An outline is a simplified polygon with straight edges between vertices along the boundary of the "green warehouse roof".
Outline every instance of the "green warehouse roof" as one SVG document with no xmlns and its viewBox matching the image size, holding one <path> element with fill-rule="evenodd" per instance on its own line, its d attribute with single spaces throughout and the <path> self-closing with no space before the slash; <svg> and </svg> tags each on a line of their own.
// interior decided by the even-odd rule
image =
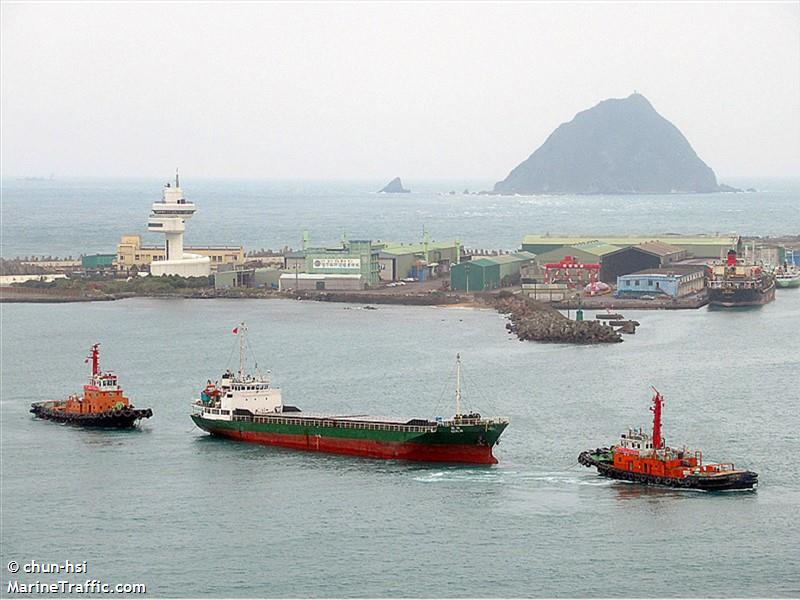
<svg viewBox="0 0 800 600">
<path fill-rule="evenodd" d="M 462 262 L 460 265 L 476 265 L 482 267 L 488 267 L 495 266 L 499 264 L 488 258 L 479 258 L 481 259 L 476 259 L 469 261 Z"/>
<path fill-rule="evenodd" d="M 518 253 L 505 255 L 489 256 L 479 260 L 487 260 L 492 262 L 495 264 L 508 264 L 520 262 L 526 262 L 535 259 L 536 255 L 529 252 L 520 252 Z"/>
<path fill-rule="evenodd" d="M 615 252 L 622 249 L 618 246 L 613 245 L 597 240 L 586 242 L 569 245 L 570 247 L 578 249 L 600 257 L 610 253 Z"/>
<path fill-rule="evenodd" d="M 386 243 L 384 247 L 380 250 L 382 253 L 398 255 L 411 254 L 419 254 L 425 252 L 425 244 L 421 243 L 405 244 Z M 442 249 L 456 248 L 457 241 L 443 242 L 430 241 L 427 246 L 428 251 Z"/>
</svg>

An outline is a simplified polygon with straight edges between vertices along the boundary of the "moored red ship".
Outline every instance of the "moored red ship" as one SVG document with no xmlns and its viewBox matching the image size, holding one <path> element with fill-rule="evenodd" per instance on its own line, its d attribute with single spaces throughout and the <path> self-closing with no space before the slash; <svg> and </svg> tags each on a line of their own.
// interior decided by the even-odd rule
<svg viewBox="0 0 800 600">
<path fill-rule="evenodd" d="M 772 274 L 768 273 L 759 265 L 745 264 L 737 258 L 737 252 L 731 248 L 728 252 L 725 264 L 716 264 L 711 267 L 708 280 L 709 305 L 729 308 L 732 307 L 759 306 L 773 301 L 775 297 L 775 278 Z"/>
<path fill-rule="evenodd" d="M 226 371 L 218 382 L 209 382 L 193 405 L 195 412 L 190 416 L 197 426 L 213 435 L 239 440 L 308 451 L 343 454 L 379 459 L 482 464 L 493 464 L 498 462 L 491 451 L 509 422 L 503 417 L 483 418 L 477 413 L 462 414 L 461 409 L 461 362 L 457 356 L 456 411 L 454 418 L 432 420 L 423 418 L 395 419 L 359 414 L 326 415 L 303 412 L 296 407 L 283 404 L 280 389 L 272 385 L 270 378 L 259 373 L 247 374 L 244 369 L 245 329 L 244 323 L 233 331 L 239 335 L 240 361 L 238 372 Z"/>
<path fill-rule="evenodd" d="M 72 394 L 66 400 L 46 401 L 31 404 L 30 412 L 39 418 L 84 426 L 118 428 L 132 428 L 139 419 L 152 417 L 152 408 L 138 409 L 131 405 L 118 383 L 117 376 L 112 372 L 99 370 L 99 344 L 93 344 L 90 355 L 85 362 L 92 361 L 92 371 L 88 384 L 83 386 L 83 395 Z"/>
<path fill-rule="evenodd" d="M 585 467 L 596 467 L 599 474 L 611 478 L 646 484 L 714 491 L 752 489 L 757 485 L 758 477 L 756 472 L 737 470 L 732 463 L 703 463 L 702 452 L 684 447 L 674 448 L 668 447 L 661 435 L 661 419 L 663 396 L 657 390 L 652 400 L 653 424 L 652 436 L 640 429 L 631 429 L 622 434 L 618 445 L 584 451 L 578 456 L 578 462 Z"/>
</svg>

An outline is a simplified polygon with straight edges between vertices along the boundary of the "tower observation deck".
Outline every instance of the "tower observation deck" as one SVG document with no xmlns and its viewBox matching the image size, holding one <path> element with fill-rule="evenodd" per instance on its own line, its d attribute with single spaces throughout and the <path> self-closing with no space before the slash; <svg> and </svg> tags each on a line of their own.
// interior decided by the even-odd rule
<svg viewBox="0 0 800 600">
<path fill-rule="evenodd" d="M 185 229 L 185 222 L 193 216 L 196 211 L 195 204 L 185 199 L 180 188 L 177 170 L 174 185 L 169 182 L 164 185 L 161 201 L 152 203 L 151 211 L 148 222 L 148 231 L 165 234 L 165 260 L 155 261 L 151 264 L 151 275 L 176 275 L 187 277 L 209 276 L 211 271 L 211 262 L 209 257 L 196 254 L 184 253 L 183 246 L 183 237 Z"/>
</svg>

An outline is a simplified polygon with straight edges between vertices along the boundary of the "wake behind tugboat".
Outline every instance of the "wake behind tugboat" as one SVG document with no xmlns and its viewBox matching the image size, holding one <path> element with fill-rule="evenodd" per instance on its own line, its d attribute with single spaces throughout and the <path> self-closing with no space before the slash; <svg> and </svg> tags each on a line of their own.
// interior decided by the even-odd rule
<svg viewBox="0 0 800 600">
<path fill-rule="evenodd" d="M 483 418 L 477 413 L 462 414 L 461 409 L 461 361 L 457 356 L 456 411 L 452 419 L 390 419 L 362 414 L 332 415 L 305 413 L 296 407 L 283 404 L 280 389 L 273 386 L 269 378 L 258 373 L 246 374 L 244 363 L 246 326 L 242 324 L 233 331 L 239 335 L 240 361 L 238 373 L 226 371 L 218 383 L 209 382 L 193 405 L 195 412 L 190 416 L 198 427 L 214 435 L 235 439 L 308 451 L 336 453 L 380 459 L 481 464 L 493 464 L 498 462 L 491 451 L 508 424 L 508 419 L 500 417 Z"/>
<path fill-rule="evenodd" d="M 86 361 L 92 360 L 92 372 L 88 384 L 83 386 L 83 396 L 71 395 L 68 399 L 33 403 L 30 410 L 36 417 L 66 423 L 89 427 L 123 428 L 132 428 L 138 420 L 152 417 L 152 408 L 138 409 L 131 405 L 118 383 L 117 376 L 111 372 L 102 372 L 99 367 L 99 344 L 94 344 Z"/>
<path fill-rule="evenodd" d="M 606 477 L 644 484 L 713 491 L 754 489 L 758 482 L 758 476 L 756 472 L 736 470 L 732 463 L 704 464 L 700 450 L 688 450 L 685 446 L 680 448 L 669 448 L 661 436 L 661 413 L 664 399 L 656 389 L 651 410 L 654 414 L 652 437 L 640 429 L 631 429 L 622 434 L 619 445 L 584 451 L 577 457 L 580 465 L 597 468 L 598 473 Z"/>
</svg>

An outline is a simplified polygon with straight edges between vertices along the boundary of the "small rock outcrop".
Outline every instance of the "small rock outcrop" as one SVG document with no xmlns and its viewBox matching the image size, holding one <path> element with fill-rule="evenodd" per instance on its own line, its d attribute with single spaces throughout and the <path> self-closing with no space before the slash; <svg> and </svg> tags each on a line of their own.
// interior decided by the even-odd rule
<svg viewBox="0 0 800 600">
<path fill-rule="evenodd" d="M 400 178 L 396 177 L 391 181 L 383 188 L 378 193 L 410 193 L 411 190 L 404 188 Z"/>
<path fill-rule="evenodd" d="M 530 157 L 513 169 L 506 178 L 495 185 L 493 192 L 503 194 L 637 194 L 689 192 L 715 192 L 720 190 L 713 170 L 700 159 L 686 138 L 673 124 L 658 113 L 643 95 L 635 93 L 626 98 L 606 100 L 587 110 L 580 112 L 569 122 L 560 125 Z"/>
<path fill-rule="evenodd" d="M 510 322 L 506 326 L 508 331 L 517 335 L 520 340 L 584 344 L 607 343 L 617 343 L 623 341 L 621 335 L 610 326 L 594 320 L 582 321 L 572 321 L 551 307 L 520 297 L 497 299 L 495 306 L 499 313 L 507 315 Z"/>
</svg>

